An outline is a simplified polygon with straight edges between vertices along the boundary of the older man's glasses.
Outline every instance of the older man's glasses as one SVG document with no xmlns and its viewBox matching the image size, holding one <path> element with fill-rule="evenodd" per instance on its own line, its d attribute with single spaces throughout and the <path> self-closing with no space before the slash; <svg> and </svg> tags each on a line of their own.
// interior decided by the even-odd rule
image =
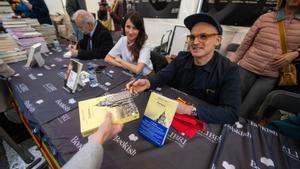
<svg viewBox="0 0 300 169">
<path fill-rule="evenodd" d="M 194 42 L 198 37 L 198 40 L 205 41 L 209 39 L 210 37 L 218 35 L 217 33 L 208 34 L 206 33 L 202 33 L 198 35 L 192 35 L 192 34 L 187 36 L 187 41 L 190 42 Z"/>
</svg>

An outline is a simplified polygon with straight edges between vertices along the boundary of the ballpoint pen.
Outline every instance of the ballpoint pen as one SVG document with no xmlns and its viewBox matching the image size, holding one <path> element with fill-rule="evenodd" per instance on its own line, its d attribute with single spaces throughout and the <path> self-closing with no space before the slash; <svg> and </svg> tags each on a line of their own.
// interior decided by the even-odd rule
<svg viewBox="0 0 300 169">
<path fill-rule="evenodd" d="M 133 81 L 132 79 L 130 86 L 129 84 L 129 89 L 133 84 L 134 82 L 144 77 L 142 73 L 140 73 L 136 75 L 133 77 Z"/>
</svg>

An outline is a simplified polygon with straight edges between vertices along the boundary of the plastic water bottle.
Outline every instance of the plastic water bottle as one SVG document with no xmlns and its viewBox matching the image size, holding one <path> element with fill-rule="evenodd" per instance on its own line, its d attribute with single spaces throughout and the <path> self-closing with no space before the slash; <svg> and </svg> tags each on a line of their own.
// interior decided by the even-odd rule
<svg viewBox="0 0 300 169">
<path fill-rule="evenodd" d="M 89 63 L 88 66 L 89 80 L 89 85 L 92 87 L 97 87 L 99 85 L 98 82 L 95 70 L 93 64 Z"/>
<path fill-rule="evenodd" d="M 62 50 L 62 49 L 58 40 L 56 39 L 54 39 L 53 43 L 54 47 L 57 52 L 61 52 Z"/>
</svg>

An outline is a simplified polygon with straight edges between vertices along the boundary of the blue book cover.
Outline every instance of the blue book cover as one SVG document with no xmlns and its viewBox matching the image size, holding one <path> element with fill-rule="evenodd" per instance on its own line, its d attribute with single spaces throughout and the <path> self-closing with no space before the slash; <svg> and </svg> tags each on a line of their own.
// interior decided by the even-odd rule
<svg viewBox="0 0 300 169">
<path fill-rule="evenodd" d="M 163 145 L 168 132 L 170 126 L 174 117 L 178 104 L 178 102 L 169 98 L 166 97 L 153 92 L 152 92 L 149 98 L 145 111 L 144 115 L 142 118 L 141 123 L 139 129 L 139 133 L 143 136 L 148 140 L 157 146 L 161 146 Z"/>
</svg>

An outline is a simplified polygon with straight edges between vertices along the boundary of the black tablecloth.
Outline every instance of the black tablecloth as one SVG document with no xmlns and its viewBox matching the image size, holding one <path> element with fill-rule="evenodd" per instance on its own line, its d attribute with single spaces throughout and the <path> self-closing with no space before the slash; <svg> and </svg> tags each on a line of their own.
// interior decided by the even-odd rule
<svg viewBox="0 0 300 169">
<path fill-rule="evenodd" d="M 262 169 L 267 168 L 277 168 L 281 169 L 292 168 L 296 169 L 300 168 L 300 147 L 299 143 L 282 136 L 276 132 L 263 127 L 253 122 L 242 119 L 234 125 L 225 125 L 207 124 L 205 132 L 198 132 L 194 138 L 190 139 L 170 127 L 170 129 L 164 146 L 159 148 L 147 141 L 138 133 L 138 129 L 141 118 L 125 124 L 122 132 L 112 140 L 104 144 L 104 159 L 101 169 L 113 169 L 117 168 L 128 169 L 140 168 L 147 169 L 166 169 L 170 168 L 175 169 L 192 169 L 223 168 L 227 169 L 240 168 L 258 168 Z M 78 109 L 74 109 L 68 113 L 42 126 L 43 131 L 47 137 L 47 141 L 52 148 L 56 156 L 63 164 L 68 160 L 86 143 L 87 139 L 82 137 L 80 133 L 80 129 Z M 197 104 L 197 99 L 189 96 L 184 93 L 168 87 L 164 87 L 159 93 L 174 99 L 180 97 L 194 104 Z M 141 116 L 144 112 L 145 108 L 150 92 L 144 92 L 134 99 L 137 105 Z M 112 93 L 120 91 L 123 85 L 120 86 L 110 91 Z"/>
<path fill-rule="evenodd" d="M 134 99 L 140 113 L 140 119 L 125 124 L 122 132 L 112 140 L 104 143 L 104 160 L 101 169 L 120 168 L 125 169 L 133 168 L 178 169 L 223 168 L 227 169 L 240 168 L 253 168 L 257 169 L 272 168 L 284 169 L 289 168 L 300 169 L 300 147 L 299 143 L 282 136 L 276 132 L 260 126 L 253 122 L 242 119 L 234 125 L 223 125 L 207 124 L 205 132 L 197 132 L 195 137 L 191 139 L 171 128 L 170 129 L 164 146 L 159 148 L 144 139 L 138 132 L 138 128 L 147 103 L 150 91 L 141 94 Z M 79 92 L 71 95 L 62 89 L 64 72 L 63 65 L 68 63 L 69 59 L 62 59 L 63 52 L 50 51 L 54 53 L 44 57 L 46 61 L 46 67 L 38 68 L 24 68 L 25 62 L 19 62 L 11 65 L 16 71 L 19 76 L 14 77 L 9 80 L 13 93 L 18 102 L 22 112 L 32 125 L 37 125 L 42 131 L 40 135 L 50 148 L 53 154 L 62 165 L 68 160 L 87 142 L 87 138 L 83 138 L 80 133 L 79 113 L 77 107 L 77 102 L 81 100 L 98 96 L 107 93 L 113 93 L 118 92 L 124 89 L 126 83 L 132 75 L 124 70 L 105 64 L 102 60 L 82 61 L 86 66 L 87 61 L 99 65 L 106 65 L 106 72 L 113 70 L 113 79 L 103 74 L 97 75 L 101 87 L 91 88 L 87 85 Z M 174 99 L 180 97 L 196 105 L 201 101 L 175 89 L 169 87 L 165 87 L 160 90 L 154 91 Z M 112 84 L 109 86 L 105 85 L 106 81 Z M 71 104 L 70 99 L 76 102 Z"/>
<path fill-rule="evenodd" d="M 91 88 L 88 84 L 82 88 L 82 90 L 72 94 L 67 92 L 63 89 L 64 79 L 63 79 L 69 59 L 64 59 L 62 52 L 51 51 L 54 53 L 44 57 L 46 65 L 42 67 L 26 68 L 24 66 L 26 62 L 20 62 L 9 65 L 16 71 L 16 75 L 9 80 L 13 93 L 17 100 L 20 106 L 22 111 L 25 115 L 31 121 L 35 122 L 41 125 L 50 121 L 72 110 L 78 106 L 78 101 L 102 95 L 126 81 L 132 77 L 132 75 L 126 71 L 116 67 L 109 65 L 102 60 L 81 61 L 84 65 L 82 70 L 87 70 L 87 63 L 91 62 L 95 65 L 106 65 L 105 71 L 109 73 L 110 72 L 111 77 L 103 73 L 98 73 L 97 77 L 100 85 L 95 88 Z"/>
</svg>

